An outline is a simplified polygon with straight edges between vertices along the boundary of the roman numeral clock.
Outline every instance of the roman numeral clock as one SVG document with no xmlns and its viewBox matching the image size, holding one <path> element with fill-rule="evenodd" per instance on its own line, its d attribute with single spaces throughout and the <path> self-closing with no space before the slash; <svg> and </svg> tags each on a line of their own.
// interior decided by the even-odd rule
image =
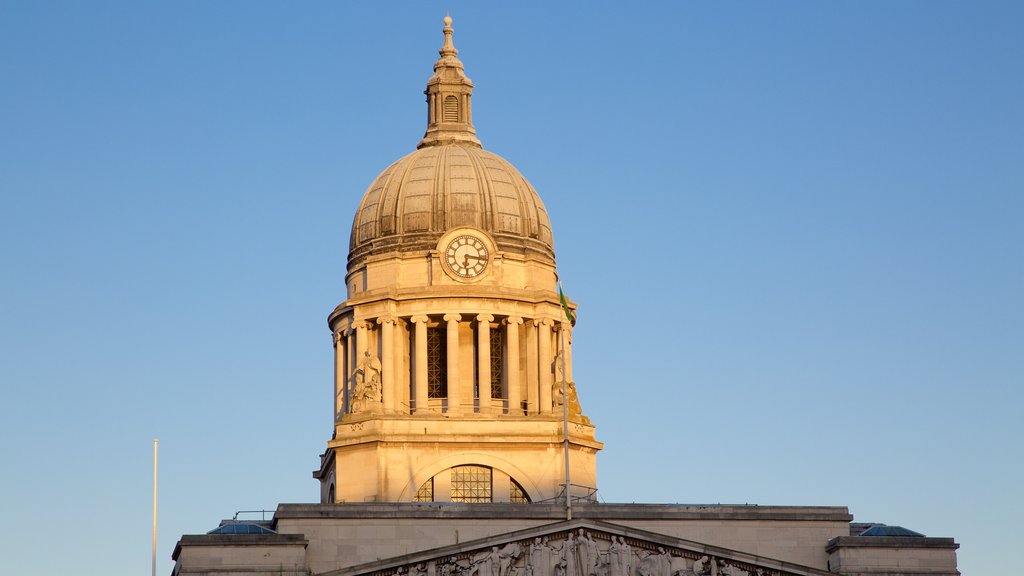
<svg viewBox="0 0 1024 576">
<path fill-rule="evenodd" d="M 482 232 L 471 228 L 461 228 L 451 231 L 442 238 L 438 244 L 438 250 L 442 255 L 443 267 L 448 274 L 457 280 L 464 281 L 471 281 L 481 278 L 489 269 L 494 252 L 493 244 L 488 236 Z"/>
</svg>

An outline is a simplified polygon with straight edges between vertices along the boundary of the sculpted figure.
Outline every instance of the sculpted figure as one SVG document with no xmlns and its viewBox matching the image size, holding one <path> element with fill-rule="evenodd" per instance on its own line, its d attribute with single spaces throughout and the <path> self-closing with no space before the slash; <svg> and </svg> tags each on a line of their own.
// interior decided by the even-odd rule
<svg viewBox="0 0 1024 576">
<path fill-rule="evenodd" d="M 620 544 L 620 551 L 624 573 L 625 576 L 632 576 L 633 574 L 635 564 L 634 557 L 634 552 L 631 546 L 625 541 L 624 537 L 620 536 L 619 538 Z"/>
<path fill-rule="evenodd" d="M 584 576 L 580 573 L 579 566 L 577 557 L 578 553 L 577 549 L 578 545 L 572 532 L 570 532 L 567 537 L 563 545 L 561 563 L 565 576 Z"/>
<path fill-rule="evenodd" d="M 577 421 L 589 425 L 590 421 L 589 418 L 583 415 L 574 380 L 565 382 L 565 386 L 566 392 L 563 397 L 562 384 L 563 372 L 561 369 L 561 350 L 556 355 L 554 362 L 556 377 L 552 385 L 552 397 L 554 405 L 556 411 L 560 411 L 565 401 L 565 396 L 568 396 L 568 415 L 571 420 Z"/>
<path fill-rule="evenodd" d="M 460 564 L 452 558 L 449 558 L 438 566 L 440 576 L 461 576 L 464 574 L 466 566 Z"/>
<path fill-rule="evenodd" d="M 512 542 L 507 544 L 501 549 L 499 554 L 500 560 L 500 576 L 509 576 L 514 564 L 521 554 L 522 553 L 520 545 L 516 542 Z"/>
<path fill-rule="evenodd" d="M 485 563 L 487 567 L 486 576 L 500 576 L 501 562 L 501 555 L 497 546 L 493 546 L 490 552 L 488 552 L 485 559 Z"/>
<path fill-rule="evenodd" d="M 626 572 L 623 568 L 623 560 L 622 555 L 623 545 L 616 540 L 616 536 L 611 536 L 611 545 L 608 546 L 608 576 L 627 576 Z M 617 538 L 622 538 L 622 536 L 617 536 Z"/>
<path fill-rule="evenodd" d="M 530 546 L 529 553 L 526 559 L 526 568 L 527 576 L 554 576 L 551 562 L 553 550 L 547 544 L 547 540 L 537 537 Z"/>
<path fill-rule="evenodd" d="M 659 546 L 656 552 L 649 553 L 641 560 L 638 571 L 641 576 L 671 576 L 671 555 L 666 552 L 665 549 Z"/>
<path fill-rule="evenodd" d="M 582 527 L 579 531 L 579 536 L 577 540 L 577 551 L 580 576 L 596 576 L 598 566 L 600 561 L 599 556 L 599 552 L 597 544 L 590 535 Z"/>
<path fill-rule="evenodd" d="M 381 363 L 377 358 L 371 355 L 369 351 L 365 351 L 363 356 L 360 360 L 355 373 L 356 384 L 353 396 L 352 411 L 357 412 L 374 409 L 374 404 L 381 403 Z"/>
<path fill-rule="evenodd" d="M 711 562 L 708 556 L 703 556 L 694 562 L 693 571 L 697 576 L 708 576 L 712 573 L 711 568 Z"/>
</svg>

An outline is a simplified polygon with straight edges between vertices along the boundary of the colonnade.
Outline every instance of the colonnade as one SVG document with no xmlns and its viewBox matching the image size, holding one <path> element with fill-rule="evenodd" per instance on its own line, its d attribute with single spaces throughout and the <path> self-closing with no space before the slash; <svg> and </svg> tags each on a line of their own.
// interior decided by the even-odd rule
<svg viewBox="0 0 1024 576">
<path fill-rule="evenodd" d="M 474 413 L 551 415 L 553 406 L 552 387 L 562 368 L 554 366 L 561 339 L 566 343 L 566 378 L 571 379 L 571 325 L 548 317 L 528 318 L 488 314 L 449 313 L 442 315 L 383 316 L 355 320 L 351 318 L 339 322 L 333 335 L 335 353 L 334 422 L 340 421 L 345 414 L 363 411 L 412 414 L 439 412 L 454 415 Z M 443 325 L 446 330 L 446 348 L 447 398 L 430 398 L 428 392 L 428 328 Z M 502 362 L 501 366 L 502 398 L 492 398 L 491 334 L 493 330 L 503 330 Z M 475 374 L 462 374 L 467 364 L 463 351 L 474 342 L 465 336 L 467 323 L 476 326 Z M 492 400 L 502 400 L 502 407 L 493 406 Z M 569 332 L 563 340 L 560 329 Z M 478 391 L 474 396 L 474 381 Z"/>
</svg>

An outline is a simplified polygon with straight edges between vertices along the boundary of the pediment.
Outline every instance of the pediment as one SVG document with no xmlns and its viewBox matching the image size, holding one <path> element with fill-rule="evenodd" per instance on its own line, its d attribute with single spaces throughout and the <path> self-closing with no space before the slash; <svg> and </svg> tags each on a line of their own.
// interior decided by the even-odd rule
<svg viewBox="0 0 1024 576">
<path fill-rule="evenodd" d="M 322 573 L 317 576 L 835 576 L 826 571 L 742 552 L 596 520 L 580 519 L 560 522 L 447 546 Z"/>
</svg>

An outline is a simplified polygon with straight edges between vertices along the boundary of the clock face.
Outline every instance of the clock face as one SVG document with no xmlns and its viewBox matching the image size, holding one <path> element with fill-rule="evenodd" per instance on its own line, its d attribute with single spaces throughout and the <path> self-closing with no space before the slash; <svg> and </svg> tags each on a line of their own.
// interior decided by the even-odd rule
<svg viewBox="0 0 1024 576">
<path fill-rule="evenodd" d="M 445 260 L 449 268 L 458 276 L 464 278 L 473 278 L 483 273 L 487 268 L 489 261 L 489 255 L 486 245 L 478 238 L 468 235 L 460 235 L 451 240 L 445 248 Z"/>
</svg>

